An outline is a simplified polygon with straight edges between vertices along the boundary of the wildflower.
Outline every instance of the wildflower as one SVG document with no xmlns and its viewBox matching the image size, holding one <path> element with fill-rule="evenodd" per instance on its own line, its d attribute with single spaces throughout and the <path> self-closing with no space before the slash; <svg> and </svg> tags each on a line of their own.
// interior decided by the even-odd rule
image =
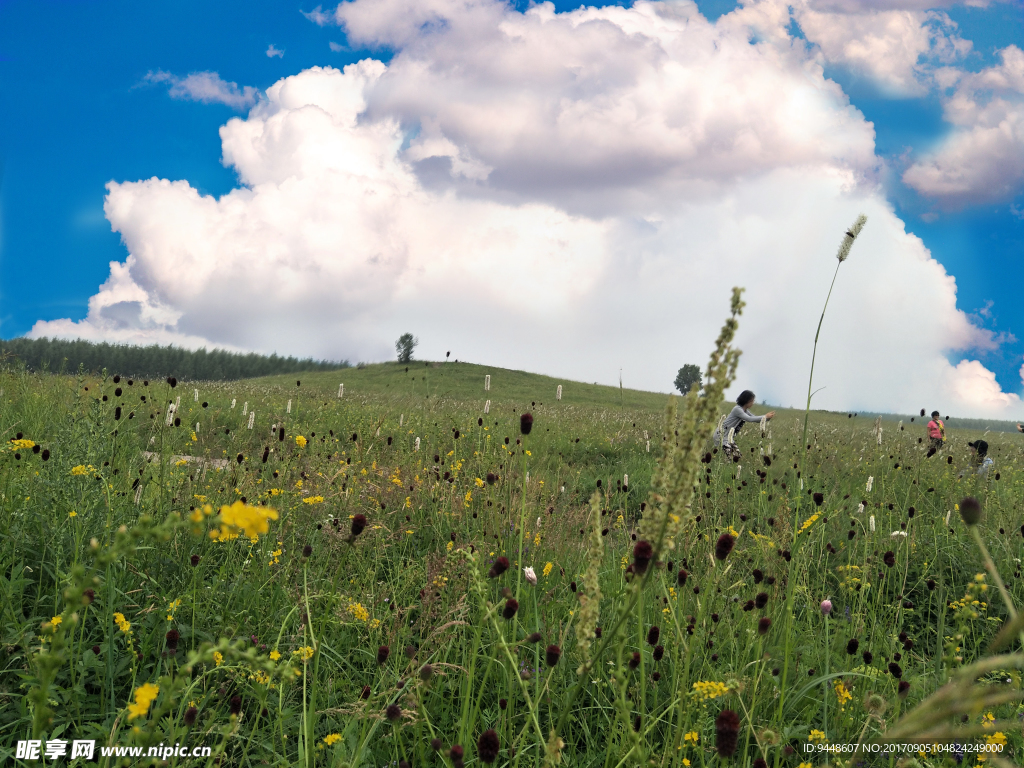
<svg viewBox="0 0 1024 768">
<path fill-rule="evenodd" d="M 870 493 L 872 489 L 873 481 L 873 476 L 869 476 L 868 480 L 866 484 L 866 492 Z"/>
<path fill-rule="evenodd" d="M 324 497 L 319 495 L 317 496 L 307 497 L 302 499 L 303 503 L 309 505 L 318 504 L 324 502 Z"/>
<path fill-rule="evenodd" d="M 859 641 L 855 638 L 851 638 L 848 643 L 846 647 L 846 651 L 848 655 L 855 655 L 859 647 Z"/>
<path fill-rule="evenodd" d="M 677 583 L 680 587 L 684 586 L 688 577 L 689 573 L 684 569 L 679 569 L 677 576 Z"/>
<path fill-rule="evenodd" d="M 49 622 L 49 624 L 54 632 L 62 622 L 62 616 L 53 616 Z"/>
<path fill-rule="evenodd" d="M 758 622 L 758 634 L 763 635 L 767 634 L 771 626 L 771 619 L 768 617 L 761 617 Z"/>
<path fill-rule="evenodd" d="M 237 716 L 241 713 L 242 703 L 242 699 L 240 695 L 231 696 L 229 703 L 229 715 Z"/>
<path fill-rule="evenodd" d="M 630 669 L 635 669 L 639 666 L 641 661 L 641 657 L 639 652 L 633 652 L 630 660 L 628 665 Z"/>
<path fill-rule="evenodd" d="M 871 532 L 875 532 L 875 518 L 872 514 L 869 519 L 869 524 L 870 530 Z"/>
<path fill-rule="evenodd" d="M 555 645 L 550 645 L 546 647 L 545 655 L 545 659 L 548 666 L 552 667 L 556 666 L 560 658 L 562 652 L 559 646 Z"/>
<path fill-rule="evenodd" d="M 883 561 L 887 567 L 892 568 L 895 564 L 895 556 L 894 552 L 890 550 L 885 553 L 883 557 Z"/>
<path fill-rule="evenodd" d="M 822 505 L 824 498 L 823 494 L 819 492 L 815 492 L 812 497 L 815 504 L 818 508 Z"/>
<path fill-rule="evenodd" d="M 508 570 L 510 564 L 508 558 L 504 556 L 499 556 L 494 562 L 489 570 L 488 575 L 491 578 L 496 578 Z"/>
<path fill-rule="evenodd" d="M 910 683 L 904 680 L 900 680 L 898 687 L 897 694 L 901 699 L 905 699 L 909 695 Z"/>
<path fill-rule="evenodd" d="M 651 626 L 648 632 L 646 640 L 648 644 L 652 646 L 657 646 L 660 635 L 660 630 L 658 626 Z"/>
<path fill-rule="evenodd" d="M 489 485 L 494 485 L 498 478 L 496 474 L 489 472 L 486 476 L 486 483 Z"/>
<path fill-rule="evenodd" d="M 419 673 L 420 679 L 425 682 L 428 682 L 432 678 L 433 674 L 433 667 L 429 664 L 425 664 L 420 668 Z"/>
<path fill-rule="evenodd" d="M 213 652 L 213 659 L 215 663 L 215 666 L 220 666 L 223 661 L 223 655 L 218 651 Z"/>
<path fill-rule="evenodd" d="M 172 652 L 176 651 L 178 642 L 180 638 L 180 633 L 174 629 L 170 629 L 165 636 L 167 650 Z"/>
<path fill-rule="evenodd" d="M 488 729 L 482 733 L 478 740 L 477 748 L 478 756 L 482 762 L 490 764 L 494 762 L 498 755 L 500 747 L 499 737 L 493 729 Z"/>
<path fill-rule="evenodd" d="M 543 569 L 542 574 L 546 579 L 551 574 L 553 567 L 553 562 L 547 562 Z"/>
<path fill-rule="evenodd" d="M 69 517 L 73 517 L 72 518 L 77 516 L 77 512 L 73 510 L 69 512 Z"/>
<path fill-rule="evenodd" d="M 199 563 L 201 558 L 198 554 L 193 554 L 190 558 L 190 562 L 193 567 L 197 567 Z"/>
<path fill-rule="evenodd" d="M 974 497 L 966 497 L 960 502 L 959 507 L 960 514 L 963 521 L 966 525 L 971 526 L 977 525 L 980 521 L 982 513 L 981 506 L 978 500 Z"/>
<path fill-rule="evenodd" d="M 822 742 L 826 741 L 826 736 L 824 732 L 816 729 L 812 729 L 809 734 L 808 741 L 813 743 L 816 742 Z"/>
<path fill-rule="evenodd" d="M 541 641 L 543 636 L 540 632 L 535 632 L 526 637 L 526 642 L 533 644 Z"/>
<path fill-rule="evenodd" d="M 278 512 L 272 508 L 249 506 L 240 500 L 229 506 L 225 505 L 221 507 L 220 512 L 221 525 L 219 533 L 215 530 L 210 530 L 210 537 L 214 539 L 225 540 L 236 538 L 241 532 L 254 541 L 258 539 L 259 535 L 268 533 L 269 527 L 269 520 L 278 520 Z"/>
<path fill-rule="evenodd" d="M 890 662 L 888 666 L 888 670 L 891 675 L 899 680 L 902 676 L 902 669 L 900 665 L 894 662 Z"/>
<path fill-rule="evenodd" d="M 190 706 L 185 712 L 183 718 L 183 722 L 186 726 L 190 726 L 194 724 L 198 713 L 198 709 L 194 706 Z"/>
<path fill-rule="evenodd" d="M 696 745 L 699 740 L 699 735 L 697 731 L 691 731 L 684 734 L 684 742 L 689 743 Z"/>
<path fill-rule="evenodd" d="M 693 684 L 694 694 L 702 701 L 706 701 L 726 695 L 729 691 L 729 687 L 724 683 L 712 681 L 698 681 Z"/>
<path fill-rule="evenodd" d="M 337 733 L 331 733 L 323 738 L 323 743 L 327 746 L 331 746 L 341 739 L 341 735 Z"/>
<path fill-rule="evenodd" d="M 756 595 L 754 602 L 756 609 L 763 609 L 766 605 L 769 598 L 768 594 L 764 592 L 761 592 Z"/>
<path fill-rule="evenodd" d="M 272 661 L 278 661 L 281 657 L 280 653 L 276 648 L 270 652 L 269 657 Z"/>
<path fill-rule="evenodd" d="M 79 465 L 71 468 L 71 474 L 74 476 L 84 476 L 88 474 L 87 468 L 83 465 Z"/>
<path fill-rule="evenodd" d="M 149 683 L 145 683 L 134 691 L 134 702 L 128 704 L 129 720 L 133 720 L 137 718 L 146 716 L 152 703 L 157 697 L 159 693 L 159 686 Z"/>
<path fill-rule="evenodd" d="M 716 749 L 720 757 L 724 759 L 730 758 L 736 752 L 740 723 L 738 715 L 734 711 L 726 709 L 720 712 L 715 721 L 716 737 Z"/>
<path fill-rule="evenodd" d="M 831 613 L 833 606 L 832 602 L 827 599 L 821 602 L 820 608 L 822 615 L 827 616 Z"/>
<path fill-rule="evenodd" d="M 131 629 L 131 624 L 127 621 L 122 613 L 116 612 L 114 614 L 114 620 L 118 627 L 123 633 L 128 634 Z"/>
<path fill-rule="evenodd" d="M 719 536 L 715 546 L 715 558 L 718 560 L 725 560 L 731 552 L 735 544 L 735 538 L 728 533 L 724 533 Z"/>
<path fill-rule="evenodd" d="M 532 414 L 527 412 L 522 414 L 520 418 L 520 427 L 522 435 L 529 435 L 532 429 L 534 420 Z"/>
<path fill-rule="evenodd" d="M 367 519 L 364 514 L 358 513 L 352 518 L 351 529 L 351 534 L 353 538 L 358 537 L 365 528 L 367 524 Z"/>
<path fill-rule="evenodd" d="M 523 569 L 525 577 L 529 584 L 536 586 L 538 581 L 537 576 L 532 566 L 528 566 Z"/>
<path fill-rule="evenodd" d="M 517 600 L 513 598 L 509 598 L 506 603 L 502 611 L 502 616 L 507 620 L 511 620 L 515 615 L 518 609 L 519 605 Z"/>
<path fill-rule="evenodd" d="M 402 715 L 402 711 L 399 705 L 395 703 L 391 703 L 386 709 L 386 716 L 388 720 L 395 722 L 401 719 Z"/>
<path fill-rule="evenodd" d="M 659 661 L 663 658 L 664 654 L 664 647 L 661 645 L 656 645 L 653 651 L 652 655 L 654 660 Z"/>
<path fill-rule="evenodd" d="M 838 702 L 841 710 L 845 710 L 845 705 L 852 699 L 852 695 L 841 680 L 835 683 L 834 689 L 836 693 Z"/>
</svg>

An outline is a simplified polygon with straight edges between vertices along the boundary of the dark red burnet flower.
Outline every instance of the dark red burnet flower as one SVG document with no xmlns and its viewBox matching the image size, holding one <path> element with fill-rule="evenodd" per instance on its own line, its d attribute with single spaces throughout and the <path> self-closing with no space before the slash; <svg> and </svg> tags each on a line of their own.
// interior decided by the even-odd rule
<svg viewBox="0 0 1024 768">
<path fill-rule="evenodd" d="M 386 663 L 390 655 L 390 649 L 388 645 L 383 645 L 378 648 L 377 655 L 377 661 L 378 665 L 382 665 Z"/>
<path fill-rule="evenodd" d="M 502 611 L 502 615 L 506 620 L 510 620 L 514 617 L 518 610 L 519 605 L 517 600 L 514 598 L 509 598 L 506 603 Z"/>
<path fill-rule="evenodd" d="M 656 645 L 653 652 L 653 657 L 655 661 L 659 661 L 663 658 L 664 654 L 664 647 L 661 645 Z"/>
<path fill-rule="evenodd" d="M 756 595 L 754 602 L 756 609 L 763 609 L 767 604 L 769 598 L 768 594 L 764 592 L 761 592 Z"/>
<path fill-rule="evenodd" d="M 371 694 L 371 686 L 367 685 L 363 687 L 360 696 L 362 700 L 368 699 Z"/>
<path fill-rule="evenodd" d="M 965 497 L 959 504 L 961 517 L 964 523 L 969 526 L 977 525 L 981 521 L 982 512 L 980 503 L 976 497 Z"/>
<path fill-rule="evenodd" d="M 883 557 L 883 561 L 887 567 L 892 568 L 895 564 L 895 556 L 894 552 L 890 550 L 885 553 Z"/>
<path fill-rule="evenodd" d="M 740 724 L 740 719 L 734 711 L 726 709 L 720 712 L 715 721 L 716 739 L 716 749 L 720 757 L 729 758 L 733 756 L 737 749 Z"/>
<path fill-rule="evenodd" d="M 717 560 L 724 561 L 732 551 L 735 544 L 735 538 L 727 533 L 722 533 L 719 537 L 715 545 L 715 557 Z"/>
<path fill-rule="evenodd" d="M 201 559 L 201 557 L 197 554 L 193 554 L 190 558 L 190 562 L 193 567 L 197 567 Z"/>
<path fill-rule="evenodd" d="M 498 755 L 500 748 L 499 738 L 494 729 L 488 729 L 481 734 L 478 740 L 477 747 L 478 756 L 481 761 L 489 764 L 494 762 Z"/>
<path fill-rule="evenodd" d="M 652 646 L 657 646 L 660 635 L 660 630 L 658 626 L 651 626 L 648 631 L 646 640 L 648 644 Z"/>
<path fill-rule="evenodd" d="M 229 711 L 231 715 L 239 715 L 241 711 L 242 703 L 242 699 L 240 695 L 236 695 L 231 698 L 229 704 Z"/>
<path fill-rule="evenodd" d="M 911 684 L 907 681 L 901 680 L 899 681 L 897 694 L 901 699 L 905 699 L 909 693 L 910 686 Z"/>
<path fill-rule="evenodd" d="M 545 659 L 548 666 L 552 667 L 556 666 L 561 656 L 562 652 L 558 645 L 548 645 L 545 652 Z"/>
<path fill-rule="evenodd" d="M 95 597 L 95 591 L 90 588 L 83 590 L 82 601 L 84 605 L 89 605 L 94 601 Z"/>
<path fill-rule="evenodd" d="M 180 636 L 179 632 L 175 629 L 170 629 L 165 636 L 167 651 L 176 651 Z"/>
<path fill-rule="evenodd" d="M 534 420 L 532 415 L 528 412 L 522 414 L 520 418 L 520 430 L 523 435 L 529 435 L 532 429 Z"/>
<path fill-rule="evenodd" d="M 395 722 L 401 719 L 402 715 L 401 707 L 396 703 L 391 703 L 386 709 L 385 713 L 388 720 L 392 722 Z"/>
<path fill-rule="evenodd" d="M 508 570 L 510 566 L 508 558 L 504 556 L 499 556 L 494 562 L 488 572 L 489 578 L 495 578 Z"/>
<path fill-rule="evenodd" d="M 857 653 L 859 646 L 859 641 L 855 638 L 851 638 L 848 643 L 846 647 L 846 651 L 848 655 L 854 655 Z"/>
<path fill-rule="evenodd" d="M 633 652 L 630 660 L 628 663 L 629 669 L 635 669 L 639 667 L 641 659 L 640 652 Z"/>
<path fill-rule="evenodd" d="M 430 746 L 435 752 L 439 752 L 442 746 L 442 740 L 436 737 L 430 740 Z"/>
<path fill-rule="evenodd" d="M 819 507 L 823 504 L 824 498 L 823 494 L 819 492 L 815 492 L 812 497 L 814 502 L 817 507 Z"/>
<path fill-rule="evenodd" d="M 768 617 L 761 617 L 758 622 L 758 634 L 763 635 L 767 634 L 771 626 L 771 619 Z"/>
<path fill-rule="evenodd" d="M 190 706 L 185 712 L 183 717 L 183 721 L 186 726 L 190 726 L 194 724 L 196 720 L 198 714 L 198 710 L 195 706 Z"/>
<path fill-rule="evenodd" d="M 635 573 L 642 575 L 645 573 L 650 562 L 654 556 L 653 546 L 647 540 L 640 540 L 635 545 L 633 551 L 633 564 Z"/>
<path fill-rule="evenodd" d="M 888 670 L 890 674 L 894 677 L 898 679 L 902 678 L 903 671 L 899 664 L 894 662 L 890 662 L 888 666 Z"/>
<path fill-rule="evenodd" d="M 677 583 L 680 587 L 684 586 L 686 582 L 689 575 L 688 571 L 684 569 L 680 569 L 677 575 Z"/>
<path fill-rule="evenodd" d="M 487 484 L 492 485 L 498 480 L 497 475 L 489 471 L 486 476 L 486 480 Z"/>
<path fill-rule="evenodd" d="M 767 763 L 765 758 L 757 757 L 752 764 L 752 768 L 767 768 Z"/>
<path fill-rule="evenodd" d="M 353 517 L 351 525 L 351 534 L 353 538 L 359 536 L 365 528 L 367 524 L 367 519 L 365 515 L 360 512 Z"/>
</svg>

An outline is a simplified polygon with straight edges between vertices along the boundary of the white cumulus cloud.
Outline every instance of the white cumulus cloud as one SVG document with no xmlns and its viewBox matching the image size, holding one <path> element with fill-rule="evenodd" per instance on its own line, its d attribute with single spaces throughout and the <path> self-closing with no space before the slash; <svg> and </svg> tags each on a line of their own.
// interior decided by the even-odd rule
<svg viewBox="0 0 1024 768">
<path fill-rule="evenodd" d="M 943 207 L 954 208 L 970 204 L 1010 199 L 1024 188 L 1024 51 L 1013 45 L 999 51 L 1001 62 L 974 74 L 952 68 L 942 73 L 945 83 L 951 90 L 944 103 L 944 117 L 954 128 L 934 152 L 915 163 L 903 173 L 903 181 L 923 194 L 936 199 Z"/>
<path fill-rule="evenodd" d="M 238 110 L 245 110 L 257 102 L 259 93 L 255 87 L 249 86 L 239 87 L 237 83 L 225 81 L 215 72 L 197 72 L 181 77 L 163 71 L 149 72 L 144 78 L 145 82 L 168 84 L 170 97 L 177 99 L 195 101 L 203 103 L 221 103 Z"/>
<path fill-rule="evenodd" d="M 863 211 L 870 220 L 839 276 L 823 331 L 816 372 L 817 407 L 913 409 L 937 406 L 959 415 L 1020 413 L 1018 395 L 1002 391 L 974 353 L 999 344 L 956 307 L 956 283 L 894 214 L 877 185 L 872 129 L 802 44 L 781 36 L 750 43 L 750 19 L 710 25 L 690 2 L 557 12 L 547 3 L 521 13 L 493 0 L 359 0 L 338 10 L 352 41 L 396 50 L 389 65 L 368 59 L 343 69 L 313 68 L 277 82 L 245 118 L 231 119 L 221 130 L 224 161 L 236 169 L 243 185 L 218 199 L 200 194 L 185 181 L 154 179 L 109 184 L 104 211 L 129 252 L 91 301 L 86 319 L 37 323 L 31 334 L 170 341 L 353 359 L 388 359 L 396 337 L 407 330 L 421 337 L 423 356 L 465 359 L 591 381 L 616 381 L 621 367 L 626 385 L 667 391 L 680 364 L 705 360 L 727 310 L 731 286 L 746 286 L 740 385 L 775 403 L 798 404 L 804 394 L 813 334 L 844 230 Z"/>
<path fill-rule="evenodd" d="M 280 58 L 284 58 L 285 50 L 276 48 L 274 44 L 270 44 L 266 52 L 266 56 L 269 58 L 277 57 Z"/>
</svg>

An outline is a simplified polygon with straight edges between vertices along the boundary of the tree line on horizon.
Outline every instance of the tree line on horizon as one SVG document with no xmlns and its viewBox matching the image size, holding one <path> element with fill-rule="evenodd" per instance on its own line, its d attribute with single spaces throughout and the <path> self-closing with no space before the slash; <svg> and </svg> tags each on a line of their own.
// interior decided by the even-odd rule
<svg viewBox="0 0 1024 768">
<path fill-rule="evenodd" d="M 17 360 L 30 371 L 71 374 L 80 371 L 97 374 L 104 371 L 143 378 L 158 378 L 173 376 L 182 380 L 233 380 L 280 374 L 329 371 L 352 367 L 348 361 L 327 361 L 251 353 L 236 353 L 220 349 L 209 351 L 205 348 L 190 350 L 172 345 L 150 345 L 144 346 L 75 340 L 42 338 L 36 339 L 16 338 L 0 342 L 0 358 L 7 364 Z"/>
</svg>

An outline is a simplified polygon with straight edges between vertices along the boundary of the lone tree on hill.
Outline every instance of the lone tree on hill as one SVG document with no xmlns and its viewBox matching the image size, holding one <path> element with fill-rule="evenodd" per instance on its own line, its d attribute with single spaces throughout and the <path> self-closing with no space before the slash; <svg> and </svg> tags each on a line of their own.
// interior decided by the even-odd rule
<svg viewBox="0 0 1024 768">
<path fill-rule="evenodd" d="M 399 363 L 407 363 L 412 360 L 413 350 L 418 344 L 418 339 L 414 337 L 411 333 L 405 333 L 400 336 L 395 345 Z"/>
<path fill-rule="evenodd" d="M 685 364 L 678 372 L 674 382 L 675 387 L 684 395 L 688 394 L 694 384 L 697 384 L 699 389 L 702 383 L 702 375 L 699 366 L 692 364 Z"/>
</svg>

